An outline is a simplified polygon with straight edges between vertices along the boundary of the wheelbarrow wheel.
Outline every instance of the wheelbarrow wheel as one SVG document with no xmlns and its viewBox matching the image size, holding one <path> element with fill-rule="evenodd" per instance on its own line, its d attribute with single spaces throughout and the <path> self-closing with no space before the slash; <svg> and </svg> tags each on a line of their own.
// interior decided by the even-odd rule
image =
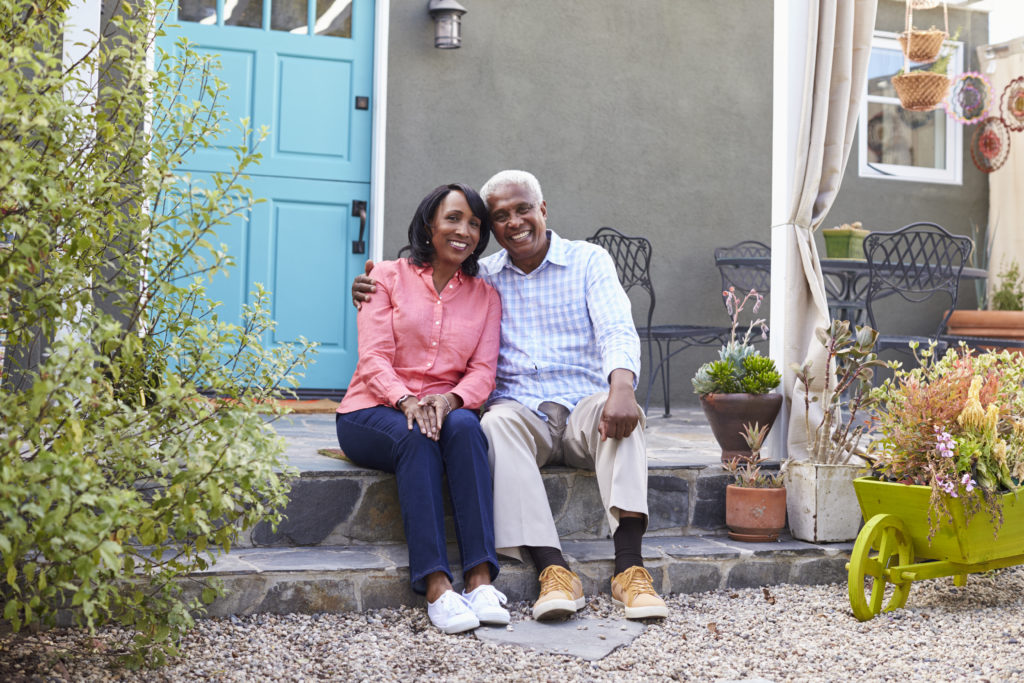
<svg viewBox="0 0 1024 683">
<path fill-rule="evenodd" d="M 911 581 L 893 582 L 889 570 L 894 567 L 910 565 L 913 561 L 913 547 L 910 537 L 900 519 L 892 514 L 877 514 L 868 521 L 858 535 L 853 548 L 848 569 L 849 596 L 853 614 L 861 621 L 869 620 L 882 611 L 891 611 L 902 607 L 906 604 Z M 886 603 L 888 586 L 890 594 Z"/>
</svg>

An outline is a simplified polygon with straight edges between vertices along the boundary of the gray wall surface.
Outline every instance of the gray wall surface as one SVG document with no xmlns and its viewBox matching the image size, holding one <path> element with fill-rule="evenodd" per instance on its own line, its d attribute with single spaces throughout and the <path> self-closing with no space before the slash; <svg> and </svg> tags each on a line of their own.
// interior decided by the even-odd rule
<svg viewBox="0 0 1024 683">
<path fill-rule="evenodd" d="M 420 198 L 441 182 L 462 181 L 478 187 L 493 173 L 504 168 L 523 168 L 536 174 L 544 187 L 550 227 L 566 238 L 583 238 L 605 225 L 650 238 L 655 248 L 653 272 L 658 298 L 655 322 L 727 323 L 712 249 L 747 239 L 770 240 L 773 3 L 766 0 L 659 0 L 559 2 L 548 0 L 464 0 L 463 48 L 443 51 L 433 48 L 433 25 L 423 0 L 392 0 L 390 14 L 384 255 L 391 258 L 404 243 L 409 220 Z M 966 229 L 968 217 L 985 208 L 986 183 L 970 168 L 963 188 L 848 178 L 826 225 L 860 219 L 868 227 L 895 226 L 932 216 L 955 229 Z M 696 348 L 673 361 L 674 405 L 696 404 L 689 380 L 698 364 L 717 355 L 714 348 Z M 902 25 L 902 3 L 881 0 L 880 19 Z M 646 301 L 638 301 L 633 313 L 638 320 L 646 317 Z"/>
</svg>

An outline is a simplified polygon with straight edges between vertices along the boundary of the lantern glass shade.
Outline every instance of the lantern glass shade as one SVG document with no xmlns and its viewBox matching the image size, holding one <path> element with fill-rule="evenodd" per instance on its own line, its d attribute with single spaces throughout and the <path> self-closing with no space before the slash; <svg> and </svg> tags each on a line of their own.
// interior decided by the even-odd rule
<svg viewBox="0 0 1024 683">
<path fill-rule="evenodd" d="M 440 15 L 435 18 L 435 47 L 442 49 L 453 49 L 461 47 L 461 17 L 454 13 Z"/>
<path fill-rule="evenodd" d="M 431 0 L 428 4 L 428 10 L 435 23 L 435 47 L 441 49 L 453 49 L 461 47 L 461 17 L 467 10 L 455 0 Z"/>
</svg>

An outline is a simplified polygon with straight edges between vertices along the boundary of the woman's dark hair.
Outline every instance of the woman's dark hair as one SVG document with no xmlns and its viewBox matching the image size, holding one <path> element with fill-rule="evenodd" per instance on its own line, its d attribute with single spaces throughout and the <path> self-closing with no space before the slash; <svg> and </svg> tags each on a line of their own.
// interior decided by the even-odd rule
<svg viewBox="0 0 1024 683">
<path fill-rule="evenodd" d="M 459 191 L 464 195 L 471 210 L 481 224 L 478 244 L 472 253 L 461 265 L 461 271 L 468 276 L 476 276 L 478 272 L 478 259 L 489 243 L 491 228 L 491 221 L 485 204 L 480 196 L 472 187 L 459 183 L 453 183 L 437 187 L 421 201 L 410 223 L 408 234 L 409 261 L 422 267 L 430 264 L 435 254 L 434 246 L 428 242 L 430 235 L 430 227 L 443 200 L 451 191 Z"/>
</svg>

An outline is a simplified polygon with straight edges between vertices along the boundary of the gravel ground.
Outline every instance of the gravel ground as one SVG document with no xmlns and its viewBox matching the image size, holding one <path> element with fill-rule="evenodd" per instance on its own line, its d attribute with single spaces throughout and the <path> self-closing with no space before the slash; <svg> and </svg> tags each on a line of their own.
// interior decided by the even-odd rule
<svg viewBox="0 0 1024 683">
<path fill-rule="evenodd" d="M 1024 566 L 970 577 L 965 588 L 955 588 L 951 578 L 914 583 L 907 607 L 860 624 L 850 613 L 846 585 L 772 587 L 671 596 L 671 616 L 662 622 L 654 621 L 635 641 L 597 662 L 480 642 L 470 634 L 445 636 L 430 626 L 423 608 L 388 609 L 349 614 L 273 615 L 204 620 L 185 638 L 182 657 L 160 670 L 133 672 L 110 666 L 108 653 L 125 633 L 111 628 L 92 636 L 79 631 L 62 630 L 0 638 L 0 680 L 148 681 L 461 680 L 471 681 L 514 680 L 548 681 L 694 679 L 843 680 L 1024 680 Z M 596 596 L 581 614 L 584 619 L 615 614 L 608 595 Z M 515 603 L 512 626 L 529 618 L 529 604 Z"/>
</svg>

